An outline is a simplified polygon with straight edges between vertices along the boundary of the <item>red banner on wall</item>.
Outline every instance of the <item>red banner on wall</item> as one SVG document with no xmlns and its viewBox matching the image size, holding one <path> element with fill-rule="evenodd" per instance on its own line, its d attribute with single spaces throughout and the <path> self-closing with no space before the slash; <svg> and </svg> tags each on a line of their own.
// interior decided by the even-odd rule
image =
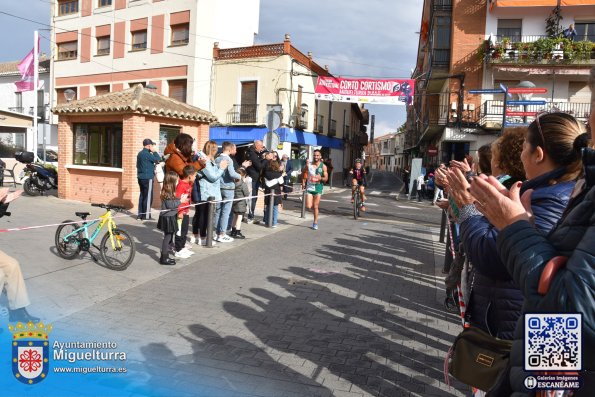
<svg viewBox="0 0 595 397">
<path fill-rule="evenodd" d="M 408 79 L 351 79 L 320 76 L 318 79 L 315 91 L 316 95 L 316 99 L 340 102 L 369 103 L 374 104 L 403 105 L 412 103 L 414 92 L 414 80 Z"/>
</svg>

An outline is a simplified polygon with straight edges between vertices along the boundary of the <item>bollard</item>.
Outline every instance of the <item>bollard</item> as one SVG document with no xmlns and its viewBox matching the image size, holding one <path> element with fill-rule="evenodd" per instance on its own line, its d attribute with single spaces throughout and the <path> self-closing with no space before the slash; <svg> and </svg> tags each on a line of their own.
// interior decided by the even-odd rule
<svg viewBox="0 0 595 397">
<path fill-rule="evenodd" d="M 307 195 L 307 191 L 305 188 L 302 192 L 302 201 L 301 218 L 306 218 L 306 205 Z"/>
<path fill-rule="evenodd" d="M 266 221 L 267 223 L 267 227 L 272 227 L 273 219 L 273 215 L 274 197 L 274 193 L 272 190 L 271 193 L 269 197 L 268 207 L 269 213 L 268 211 L 268 216 Z"/>
<path fill-rule="evenodd" d="M 216 197 L 210 196 L 207 201 L 208 208 L 207 225 L 207 240 L 206 247 L 211 248 L 213 247 L 213 242 L 214 216 L 216 205 L 214 201 Z"/>
<path fill-rule="evenodd" d="M 442 213 L 441 223 L 440 230 L 440 234 L 439 241 L 442 243 L 446 242 L 445 241 L 445 236 L 447 219 L 447 215 L 445 210 L 443 210 Z"/>
</svg>

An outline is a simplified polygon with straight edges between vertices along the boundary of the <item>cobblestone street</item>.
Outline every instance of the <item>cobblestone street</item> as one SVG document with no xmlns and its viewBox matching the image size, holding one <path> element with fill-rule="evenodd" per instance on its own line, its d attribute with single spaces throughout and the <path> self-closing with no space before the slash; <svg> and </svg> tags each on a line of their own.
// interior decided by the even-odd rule
<svg viewBox="0 0 595 397">
<path fill-rule="evenodd" d="M 408 222 L 356 222 L 346 216 L 326 216 L 321 219 L 320 230 L 314 231 L 289 212 L 285 213 L 288 223 L 276 233 L 245 241 L 237 247 L 220 247 L 211 250 L 196 248 L 198 258 L 187 265 L 137 285 L 132 285 L 111 296 L 54 321 L 55 339 L 71 338 L 75 329 L 77 340 L 115 341 L 128 355 L 126 380 L 123 387 L 129 395 L 145 395 L 147 385 L 155 395 L 192 396 L 462 396 L 464 387 L 457 383 L 450 387 L 444 384 L 443 367 L 444 356 L 460 327 L 457 317 L 444 312 L 441 270 L 444 245 L 437 243 L 437 228 Z M 142 252 L 129 271 L 155 268 L 155 262 Z M 254 234 L 267 229 L 255 225 L 246 229 Z M 57 390 L 68 394 L 70 385 L 62 382 Z M 96 267 L 90 271 L 107 272 Z"/>
</svg>

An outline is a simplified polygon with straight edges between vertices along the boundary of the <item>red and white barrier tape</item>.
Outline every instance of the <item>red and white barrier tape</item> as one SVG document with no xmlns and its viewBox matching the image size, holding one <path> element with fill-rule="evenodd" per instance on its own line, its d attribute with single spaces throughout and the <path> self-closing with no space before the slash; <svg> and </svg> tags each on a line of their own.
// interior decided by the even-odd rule
<svg viewBox="0 0 595 397">
<path fill-rule="evenodd" d="M 50 227 L 54 227 L 62 225 L 75 224 L 82 222 L 82 219 L 77 221 L 56 223 L 40 225 L 0 229 L 0 233 L 7 232 L 30 230 Z M 234 199 L 211 201 L 214 203 L 221 203 L 248 200 L 254 198 L 271 196 L 272 195 L 281 196 L 288 195 L 286 196 L 303 195 L 303 190 L 300 190 L 292 193 L 280 193 L 282 194 L 269 193 L 261 195 L 251 196 Z M 152 214 L 170 211 L 174 209 L 156 210 L 150 210 L 152 211 L 135 214 L 112 215 L 112 219 L 131 217 L 135 218 L 140 215 Z M 184 209 L 206 204 L 210 203 L 207 201 L 203 201 L 198 203 L 188 204 Z M 102 218 L 97 218 L 93 219 L 86 219 L 85 222 L 89 223 L 102 220 Z"/>
</svg>

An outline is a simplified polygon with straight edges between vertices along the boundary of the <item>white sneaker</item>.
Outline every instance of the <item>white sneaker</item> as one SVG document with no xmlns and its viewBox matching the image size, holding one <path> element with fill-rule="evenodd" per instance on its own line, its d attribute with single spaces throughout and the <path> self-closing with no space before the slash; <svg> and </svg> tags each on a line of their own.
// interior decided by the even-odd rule
<svg viewBox="0 0 595 397">
<path fill-rule="evenodd" d="M 190 251 L 184 251 L 184 249 L 182 249 L 174 254 L 174 255 L 176 258 L 185 259 L 189 258 L 192 255 L 188 253 Z"/>
<path fill-rule="evenodd" d="M 235 241 L 234 240 L 234 239 L 226 235 L 222 235 L 224 236 L 218 236 L 220 237 L 216 240 L 219 242 L 226 243 Z"/>
<path fill-rule="evenodd" d="M 188 254 L 188 256 L 190 256 L 194 254 L 194 252 L 187 249 L 188 248 L 184 248 L 179 252 L 182 252 L 186 254 Z"/>
<path fill-rule="evenodd" d="M 189 240 L 190 244 L 196 244 L 200 245 L 200 238 L 192 236 Z"/>
<path fill-rule="evenodd" d="M 194 245 L 190 242 L 188 242 L 186 243 L 184 248 L 188 250 L 192 250 L 193 246 Z"/>
</svg>

